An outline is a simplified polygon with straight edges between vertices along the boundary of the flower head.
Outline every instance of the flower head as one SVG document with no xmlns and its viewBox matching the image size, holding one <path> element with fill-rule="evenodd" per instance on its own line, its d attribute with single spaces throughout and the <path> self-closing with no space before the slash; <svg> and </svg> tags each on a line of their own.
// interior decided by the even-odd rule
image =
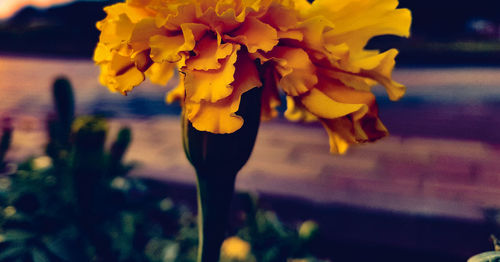
<svg viewBox="0 0 500 262">
<path fill-rule="evenodd" d="M 373 36 L 389 34 L 408 37 L 412 14 L 406 9 L 397 9 L 398 0 L 316 0 L 312 4 L 304 0 L 129 0 L 105 8 L 108 17 L 96 24 L 101 33 L 94 55 L 95 62 L 101 66 L 100 82 L 111 90 L 125 94 L 141 83 L 147 77 L 154 83 L 165 84 L 173 75 L 175 67 L 179 72 L 179 84 L 167 97 L 167 101 L 181 100 L 186 116 L 196 129 L 215 133 L 232 133 L 241 128 L 245 119 L 237 114 L 242 94 L 254 88 L 262 88 L 262 119 L 270 119 L 277 115 L 276 107 L 280 104 L 279 92 L 286 94 L 287 108 L 284 116 L 293 121 L 320 121 L 326 129 L 330 139 L 331 152 L 344 152 L 350 144 L 373 141 L 388 134 L 379 118 L 375 97 L 369 90 L 376 84 L 384 85 L 391 100 L 398 100 L 405 92 L 404 86 L 392 80 L 391 75 L 397 50 L 391 49 L 385 52 L 363 49 Z"/>
<path fill-rule="evenodd" d="M 250 252 L 251 247 L 249 243 L 235 236 L 234 236 L 227 238 L 222 244 L 221 248 L 221 252 L 223 256 L 230 259 L 234 259 L 239 261 L 241 260 L 245 260 L 248 256 Z"/>
</svg>

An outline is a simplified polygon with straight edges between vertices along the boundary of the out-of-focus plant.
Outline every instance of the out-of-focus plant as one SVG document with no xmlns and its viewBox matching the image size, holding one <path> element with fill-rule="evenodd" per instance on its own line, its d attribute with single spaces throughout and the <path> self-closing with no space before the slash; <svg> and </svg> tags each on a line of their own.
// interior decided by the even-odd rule
<svg viewBox="0 0 500 262">
<path fill-rule="evenodd" d="M 5 158 L 7 151 L 9 148 L 11 143 L 12 137 L 12 126 L 11 121 L 8 117 L 2 120 L 2 122 L 0 128 L 2 131 L 0 139 L 0 174 L 7 171 L 6 168 Z"/>
<path fill-rule="evenodd" d="M 249 262 L 256 261 L 263 262 L 286 261 L 321 261 L 316 259 L 311 251 L 311 245 L 317 242 L 318 225 L 313 221 L 309 220 L 302 223 L 295 229 L 288 227 L 280 221 L 277 215 L 272 211 L 259 208 L 258 197 L 248 194 L 244 194 L 240 197 L 243 207 L 243 226 L 236 232 L 236 236 L 226 239 L 221 248 L 221 261 L 225 262 L 234 261 L 242 261 Z M 233 252 L 238 250 L 245 251 L 247 247 L 245 243 L 247 243 L 250 250 L 246 256 L 235 256 Z"/>
<path fill-rule="evenodd" d="M 187 207 L 175 204 L 170 198 L 150 192 L 147 181 L 126 176 L 134 166 L 123 162 L 124 155 L 132 139 L 130 128 L 122 128 L 108 149 L 105 143 L 109 127 L 105 119 L 93 116 L 75 117 L 73 92 L 68 79 L 60 78 L 54 82 L 54 95 L 55 113 L 48 116 L 48 142 L 45 156 L 31 157 L 20 163 L 14 173 L 0 172 L 0 261 L 32 261 L 36 262 L 53 261 L 85 262 L 90 261 L 123 262 L 193 262 L 197 260 L 198 237 L 196 218 Z M 283 261 L 317 261 L 308 250 L 318 228 L 314 222 L 305 222 L 296 230 L 285 227 L 273 212 L 259 209 L 255 197 L 243 193 L 243 223 L 235 231 L 236 235 L 225 240 L 220 261 L 246 261 L 250 262 Z M 13 133 L 11 120 L 4 120 L 2 127 L 2 134 L 0 158 L 3 167 L 9 166 L 4 160 Z"/>
<path fill-rule="evenodd" d="M 126 127 L 120 130 L 116 139 L 108 151 L 105 146 L 108 129 L 106 119 L 90 116 L 74 118 L 74 100 L 71 85 L 66 78 L 58 78 L 54 84 L 54 97 L 55 113 L 49 116 L 47 121 L 49 137 L 45 156 L 32 157 L 19 164 L 17 171 L 13 174 L 0 176 L 0 261 L 191 261 L 182 257 L 189 257 L 189 251 L 197 240 L 196 235 L 195 218 L 186 210 L 181 210 L 168 199 L 157 198 L 149 199 L 145 193 L 147 188 L 145 183 L 137 179 L 128 178 L 127 174 L 134 166 L 123 162 L 123 157 L 131 140 L 131 130 Z M 6 166 L 3 160 L 9 144 L 12 130 L 9 125 L 4 125 L 0 151 L 2 167 Z M 164 260 L 167 256 L 172 260 Z"/>
</svg>

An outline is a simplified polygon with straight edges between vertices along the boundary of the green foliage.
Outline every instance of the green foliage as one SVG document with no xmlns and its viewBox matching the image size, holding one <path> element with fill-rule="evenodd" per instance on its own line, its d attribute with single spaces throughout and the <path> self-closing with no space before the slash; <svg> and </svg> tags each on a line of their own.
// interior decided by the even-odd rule
<svg viewBox="0 0 500 262">
<path fill-rule="evenodd" d="M 6 118 L 2 121 L 2 125 L 0 127 L 2 129 L 2 133 L 0 139 L 0 172 L 1 174 L 4 170 L 5 172 L 6 166 L 4 160 L 4 159 L 9 148 L 11 143 L 12 137 L 12 127 L 10 121 L 10 119 Z"/>
<path fill-rule="evenodd" d="M 244 219 L 244 226 L 237 232 L 237 236 L 250 243 L 252 253 L 245 262 L 257 261 L 262 262 L 289 261 L 295 261 L 291 258 L 302 258 L 296 261 L 307 262 L 318 261 L 310 251 L 311 245 L 315 243 L 318 227 L 316 223 L 312 221 L 307 221 L 299 225 L 297 229 L 288 228 L 282 223 L 274 212 L 267 210 L 260 209 L 257 197 L 249 194 L 243 194 L 242 198 L 244 209 L 243 215 Z M 228 262 L 233 260 L 224 260 Z"/>
<path fill-rule="evenodd" d="M 60 78 L 54 82 L 54 113 L 47 118 L 48 134 L 48 143 L 46 147 L 46 156 L 29 158 L 19 164 L 14 172 L 5 172 L 4 156 L 9 146 L 12 135 L 12 126 L 8 120 L 3 122 L 0 144 L 0 210 L 0 261 L 31 262 L 59 261 L 78 262 L 99 261 L 112 262 L 195 262 L 197 254 L 198 234 L 196 218 L 187 207 L 175 204 L 171 198 L 151 193 L 148 181 L 126 176 L 135 166 L 122 160 L 132 139 L 132 133 L 129 127 L 122 128 L 108 149 L 106 145 L 108 126 L 106 119 L 92 116 L 75 117 L 73 93 L 68 79 Z M 241 227 L 235 231 L 240 238 L 248 242 L 252 246 L 247 262 L 286 261 L 293 257 L 307 258 L 299 261 L 314 261 L 308 249 L 317 231 L 314 222 L 307 222 L 296 230 L 285 227 L 274 213 L 259 209 L 256 198 L 244 193 L 244 220 Z M 240 261 L 222 256 L 221 261 Z"/>
<path fill-rule="evenodd" d="M 53 91 L 55 113 L 48 117 L 49 140 L 46 149 L 47 156 L 30 158 L 19 164 L 16 172 L 8 176 L 0 176 L 0 261 L 110 261 L 185 261 L 181 252 L 190 249 L 196 241 L 196 234 L 185 235 L 190 232 L 197 232 L 194 216 L 185 210 L 173 205 L 171 200 L 158 197 L 151 199 L 146 196 L 147 186 L 143 181 L 126 177 L 133 165 L 123 163 L 123 158 L 132 138 L 131 130 L 127 127 L 122 128 L 108 150 L 105 145 L 108 129 L 107 121 L 102 118 L 87 116 L 74 118 L 74 100 L 71 85 L 67 79 L 60 78 L 55 81 Z M 0 164 L 10 143 L 12 128 L 8 125 L 4 124 L 0 146 Z"/>
</svg>

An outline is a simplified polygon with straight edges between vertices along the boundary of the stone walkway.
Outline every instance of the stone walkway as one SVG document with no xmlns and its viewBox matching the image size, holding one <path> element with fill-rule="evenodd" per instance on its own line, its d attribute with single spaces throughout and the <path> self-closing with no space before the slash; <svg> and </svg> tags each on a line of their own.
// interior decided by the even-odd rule
<svg viewBox="0 0 500 262">
<path fill-rule="evenodd" d="M 442 139 L 389 137 L 377 143 L 354 147 L 344 156 L 329 155 L 328 150 L 328 138 L 321 127 L 298 125 L 278 121 L 262 124 L 252 157 L 238 176 L 237 189 L 300 197 L 315 201 L 351 205 L 368 208 L 432 216 L 441 216 L 475 220 L 482 219 L 484 208 L 500 208 L 500 149 L 483 143 Z M 185 183 L 194 183 L 194 172 L 183 153 L 180 137 L 180 126 L 178 117 L 158 117 L 147 119 L 111 120 L 110 138 L 114 137 L 120 126 L 129 125 L 133 131 L 133 141 L 125 161 L 138 162 L 139 166 L 133 174 L 147 177 Z M 8 156 L 13 159 L 20 159 L 28 155 L 42 155 L 45 138 L 44 123 L 32 117 L 21 117 L 16 123 L 13 148 Z"/>
</svg>

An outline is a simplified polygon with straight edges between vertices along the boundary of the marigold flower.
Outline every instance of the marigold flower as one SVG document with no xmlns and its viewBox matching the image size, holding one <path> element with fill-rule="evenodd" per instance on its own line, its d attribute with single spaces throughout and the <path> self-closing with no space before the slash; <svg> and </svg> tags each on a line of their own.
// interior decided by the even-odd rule
<svg viewBox="0 0 500 262">
<path fill-rule="evenodd" d="M 222 253 L 224 257 L 231 259 L 240 260 L 245 260 L 248 256 L 250 252 L 251 248 L 250 244 L 236 236 L 234 236 L 227 238 L 222 244 L 221 249 L 221 253 Z"/>
<path fill-rule="evenodd" d="M 351 144 L 373 141 L 387 135 L 387 130 L 379 119 L 375 96 L 369 91 L 376 83 L 384 86 L 391 100 L 398 100 L 405 92 L 404 86 L 392 80 L 391 74 L 398 51 L 394 48 L 384 52 L 363 49 L 368 41 L 375 36 L 388 34 L 408 37 L 411 20 L 410 10 L 397 8 L 398 0 L 317 0 L 312 3 L 301 0 L 128 0 L 105 8 L 106 18 L 96 24 L 101 33 L 100 40 L 95 50 L 94 61 L 101 66 L 100 82 L 111 90 L 125 94 L 141 83 L 147 76 L 153 83 L 164 84 L 173 76 L 174 67 L 178 69 L 180 78 L 179 85 L 167 97 L 168 103 L 179 99 L 183 104 L 186 116 L 196 129 L 215 133 L 232 133 L 241 128 L 245 120 L 237 114 L 242 94 L 254 88 L 262 88 L 262 119 L 271 119 L 277 115 L 276 107 L 280 104 L 279 92 L 284 92 L 287 97 L 287 110 L 284 116 L 293 121 L 321 121 L 329 136 L 331 151 L 341 153 Z"/>
</svg>

